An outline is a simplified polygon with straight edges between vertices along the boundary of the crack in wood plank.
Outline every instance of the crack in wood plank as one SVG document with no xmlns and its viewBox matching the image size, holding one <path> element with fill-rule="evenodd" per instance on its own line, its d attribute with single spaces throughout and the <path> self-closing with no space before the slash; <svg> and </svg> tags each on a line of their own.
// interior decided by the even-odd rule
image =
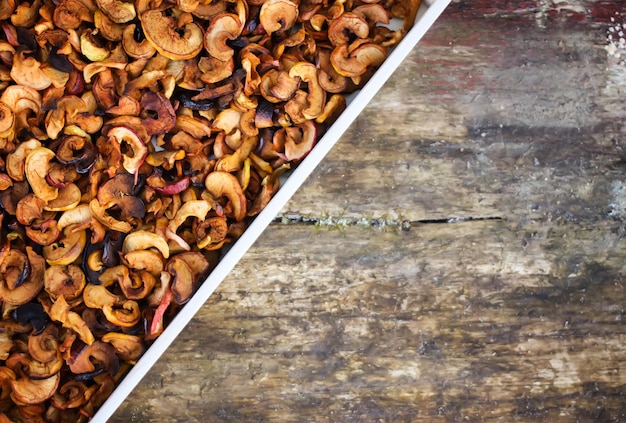
<svg viewBox="0 0 626 423">
<path fill-rule="evenodd" d="M 315 217 L 292 214 L 279 214 L 271 223 L 275 225 L 299 225 L 323 227 L 338 228 L 343 228 L 353 226 L 367 228 L 383 229 L 384 228 L 395 228 L 403 230 L 409 230 L 414 227 L 431 224 L 451 224 L 465 222 L 500 221 L 504 219 L 500 216 L 468 217 L 459 217 L 439 218 L 412 220 L 377 218 L 332 217 L 334 216 Z"/>
</svg>

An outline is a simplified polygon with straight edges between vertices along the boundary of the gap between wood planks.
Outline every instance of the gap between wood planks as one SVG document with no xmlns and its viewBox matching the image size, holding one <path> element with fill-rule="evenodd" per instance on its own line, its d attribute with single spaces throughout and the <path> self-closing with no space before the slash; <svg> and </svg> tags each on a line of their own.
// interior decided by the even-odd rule
<svg viewBox="0 0 626 423">
<path fill-rule="evenodd" d="M 475 217 L 459 217 L 432 219 L 408 220 L 395 219 L 373 218 L 354 218 L 334 217 L 330 216 L 317 218 L 298 215 L 284 214 L 276 217 L 272 222 L 272 224 L 290 225 L 295 224 L 301 224 L 314 226 L 339 228 L 346 227 L 358 227 L 382 229 L 383 228 L 393 228 L 407 231 L 414 227 L 429 224 L 445 224 L 465 222 L 486 221 L 494 220 L 499 221 L 505 220 L 501 217 L 497 216 Z"/>
</svg>

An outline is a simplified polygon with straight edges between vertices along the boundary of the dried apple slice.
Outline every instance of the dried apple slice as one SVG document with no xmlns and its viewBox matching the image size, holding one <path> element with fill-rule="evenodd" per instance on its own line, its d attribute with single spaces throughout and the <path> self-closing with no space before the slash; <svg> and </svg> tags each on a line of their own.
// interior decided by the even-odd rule
<svg viewBox="0 0 626 423">
<path fill-rule="evenodd" d="M 97 192 L 97 200 L 100 207 L 106 210 L 112 207 L 119 209 L 119 214 L 122 219 L 134 218 L 141 219 L 145 216 L 145 206 L 142 200 L 136 196 L 136 192 L 133 175 L 128 173 L 119 173 L 112 178 L 101 184 Z M 99 220 L 102 215 L 97 207 L 92 208 L 92 212 Z"/>
<path fill-rule="evenodd" d="M 205 179 L 205 186 L 209 194 L 216 200 L 222 197 L 227 197 L 232 207 L 232 213 L 235 220 L 240 222 L 246 215 L 246 210 L 247 204 L 245 196 L 237 178 L 233 175 L 227 172 L 221 171 L 216 171 L 209 173 Z"/>
<path fill-rule="evenodd" d="M 59 145 L 56 151 L 57 160 L 62 164 L 74 166 L 76 170 L 80 175 L 88 172 L 92 168 L 96 161 L 98 156 L 95 147 L 86 134 L 82 136 L 78 135 L 67 135 L 62 137 Z M 68 129 L 67 125 L 64 129 Z"/>
<path fill-rule="evenodd" d="M 354 50 L 345 44 L 340 45 L 331 51 L 330 60 L 335 70 L 341 75 L 348 77 L 357 77 L 365 73 L 369 66 L 378 66 L 384 61 L 387 55 L 386 49 L 378 44 L 370 43 L 359 44 Z"/>
<path fill-rule="evenodd" d="M 90 378 L 100 373 L 105 372 L 111 376 L 115 375 L 119 368 L 119 361 L 115 353 L 115 349 L 110 344 L 99 341 L 95 341 L 90 345 L 86 345 L 77 353 L 73 355 L 68 364 L 70 371 L 76 375 L 81 375 L 85 378 Z"/>
<path fill-rule="evenodd" d="M 200 77 L 203 82 L 212 84 L 223 81 L 232 75 L 235 67 L 233 57 L 231 56 L 226 60 L 222 61 L 212 56 L 207 57 L 201 57 L 198 62 L 198 69 L 203 73 Z"/>
<path fill-rule="evenodd" d="M 123 160 L 123 167 L 131 174 L 136 175 L 138 170 L 148 154 L 147 146 L 135 132 L 127 127 L 118 126 L 110 129 L 107 134 L 110 140 L 119 144 L 122 152 Z"/>
<path fill-rule="evenodd" d="M 10 74 L 12 79 L 19 84 L 38 90 L 42 90 L 48 87 L 52 84 L 52 81 L 41 68 L 42 64 L 33 57 L 26 57 L 23 51 L 14 55 L 13 65 L 12 65 Z"/>
<path fill-rule="evenodd" d="M 30 87 L 18 84 L 16 85 L 11 85 L 5 88 L 4 91 L 0 97 L 0 101 L 7 105 L 13 112 L 16 115 L 28 110 L 32 111 L 35 115 L 41 114 L 42 98 L 38 91 Z"/>
<path fill-rule="evenodd" d="M 60 231 L 71 225 L 83 225 L 90 221 L 93 217 L 88 204 L 81 204 L 76 207 L 72 209 L 64 211 L 59 218 L 57 222 L 57 227 Z"/>
<path fill-rule="evenodd" d="M 204 36 L 204 46 L 210 55 L 221 62 L 225 62 L 234 56 L 234 49 L 228 45 L 227 41 L 236 39 L 241 34 L 242 26 L 237 15 L 229 13 L 218 13 L 212 20 Z"/>
<path fill-rule="evenodd" d="M 259 19 L 260 23 L 268 34 L 289 29 L 296 23 L 299 13 L 297 4 L 294 3 L 289 0 L 266 0 L 260 8 Z"/>
<path fill-rule="evenodd" d="M 16 7 L 16 3 L 15 0 L 8 0 L 0 2 L 0 19 L 4 20 L 9 18 L 13 13 Z"/>
<path fill-rule="evenodd" d="M 30 277 L 30 266 L 26 254 L 16 249 L 10 249 L 4 254 L 0 263 L 0 270 L 2 274 L 1 282 L 9 289 L 18 288 L 22 283 Z"/>
<path fill-rule="evenodd" d="M 70 380 L 60 386 L 51 399 L 51 403 L 56 409 L 63 410 L 78 408 L 84 405 L 88 401 L 86 396 L 88 389 L 86 384 L 80 381 Z"/>
<path fill-rule="evenodd" d="M 351 12 L 345 12 L 336 19 L 331 22 L 328 29 L 328 40 L 335 46 L 351 43 L 352 36 L 353 37 L 364 39 L 368 37 L 370 29 L 368 24 L 364 17 L 358 14 Z"/>
<path fill-rule="evenodd" d="M 191 180 L 189 176 L 185 176 L 177 181 L 161 186 L 151 186 L 154 190 L 164 195 L 172 195 L 179 194 L 186 190 L 191 185 Z M 184 150 L 178 150 L 184 153 L 177 155 L 181 157 L 175 157 L 177 160 L 181 160 L 185 158 Z"/>
<path fill-rule="evenodd" d="M 89 22 L 93 20 L 89 9 L 82 3 L 78 0 L 62 0 L 55 9 L 53 15 L 53 21 L 56 27 L 66 30 L 76 29 L 85 21 Z"/>
<path fill-rule="evenodd" d="M 136 11 L 133 3 L 125 2 L 118 0 L 96 0 L 99 9 L 111 19 L 115 23 L 121 24 L 129 22 L 136 17 Z"/>
<path fill-rule="evenodd" d="M 50 377 L 45 379 L 36 380 L 28 378 L 21 378 L 11 382 L 11 389 L 12 387 L 11 397 L 16 403 L 24 405 L 29 404 L 38 404 L 42 403 L 53 396 L 58 387 L 60 379 L 60 374 L 57 373 Z"/>
<path fill-rule="evenodd" d="M 279 103 L 283 101 L 287 101 L 292 98 L 299 87 L 301 82 L 300 78 L 289 76 L 289 72 L 285 71 L 279 71 L 275 69 L 271 69 L 262 76 L 259 87 L 261 95 L 268 101 L 272 103 Z"/>
<path fill-rule="evenodd" d="M 228 233 L 228 224 L 225 217 L 216 216 L 206 219 L 201 222 L 194 222 L 193 229 L 197 241 L 196 243 L 198 248 L 210 250 L 224 242 L 225 239 Z"/>
<path fill-rule="evenodd" d="M 26 226 L 31 225 L 34 221 L 43 217 L 43 208 L 46 203 L 38 197 L 32 194 L 27 194 L 18 201 L 15 214 L 19 223 Z"/>
<path fill-rule="evenodd" d="M 28 339 L 28 351 L 31 357 L 37 361 L 45 363 L 54 361 L 59 356 L 58 345 L 59 343 L 58 338 L 59 334 L 58 327 L 53 324 L 47 324 L 44 330 L 38 334 L 31 334 Z"/>
<path fill-rule="evenodd" d="M 76 333 L 83 342 L 89 345 L 95 341 L 93 334 L 83 319 L 76 312 L 72 311 L 70 307 L 63 296 L 58 296 L 56 300 L 53 302 L 49 299 L 42 300 L 41 302 L 48 316 L 53 320 L 61 323 L 63 327 L 70 329 Z M 67 338 L 71 341 L 71 336 Z"/>
<path fill-rule="evenodd" d="M 42 221 L 38 220 L 25 227 L 25 231 L 28 238 L 35 243 L 42 246 L 50 245 L 58 240 L 61 235 L 61 231 L 57 228 L 55 219 L 47 219 Z"/>
<path fill-rule="evenodd" d="M 118 42 L 122 40 L 123 34 L 124 26 L 114 22 L 99 9 L 94 12 L 94 26 L 98 29 L 100 34 L 105 38 L 110 41 Z"/>
<path fill-rule="evenodd" d="M 136 250 L 134 251 L 130 251 L 122 255 L 122 260 L 129 269 L 137 271 L 145 271 L 157 277 L 163 270 L 163 264 L 161 256 L 156 252 L 152 250 Z"/>
<path fill-rule="evenodd" d="M 177 304 L 183 304 L 189 300 L 195 288 L 194 275 L 189 265 L 182 259 L 178 256 L 173 256 L 168 262 L 165 267 L 165 269 L 172 277 L 171 290 L 174 296 L 174 298 Z"/>
<path fill-rule="evenodd" d="M 106 306 L 102 308 L 102 311 L 108 321 L 117 326 L 124 328 L 132 328 L 140 322 L 142 317 L 142 313 L 138 303 L 133 300 L 127 300 L 119 304 Z"/>
<path fill-rule="evenodd" d="M 30 27 L 35 25 L 39 17 L 39 10 L 42 5 L 42 0 L 36 0 L 31 3 L 24 2 L 18 5 L 14 13 L 11 17 L 11 22 L 14 26 L 19 27 Z"/>
<path fill-rule="evenodd" d="M 13 249 L 3 258 L 0 266 L 0 300 L 11 305 L 19 305 L 27 303 L 31 300 L 40 292 L 43 287 L 45 264 L 44 259 L 40 256 L 30 247 L 26 247 L 26 254 Z"/>
<path fill-rule="evenodd" d="M 97 30 L 92 31 L 87 31 L 82 33 L 80 37 L 80 49 L 82 54 L 88 59 L 93 62 L 100 62 L 104 60 L 110 56 L 111 52 L 106 48 L 99 45 L 96 41 L 94 36 Z"/>
<path fill-rule="evenodd" d="M 5 366 L 0 366 L 0 400 L 4 406 L 6 411 L 6 404 L 11 402 L 10 394 L 12 390 L 11 383 L 17 379 L 16 375 L 14 371 Z M 4 416 L 5 418 L 0 420 L 1 423 L 13 423 L 13 420 L 9 419 L 3 412 L 0 416 Z"/>
<path fill-rule="evenodd" d="M 150 294 L 157 283 L 157 279 L 154 275 L 147 271 L 135 271 L 129 272 L 129 276 L 118 283 L 125 297 L 130 300 L 142 300 Z"/>
<path fill-rule="evenodd" d="M 176 121 L 176 114 L 169 99 L 159 93 L 148 91 L 143 94 L 141 99 L 142 117 L 141 123 L 150 135 L 157 135 L 164 134 L 174 128 Z M 150 117 L 154 115 L 157 117 Z"/>
<path fill-rule="evenodd" d="M 210 204 L 207 201 L 201 200 L 186 201 L 178 210 L 174 218 L 168 223 L 168 229 L 175 234 L 178 229 L 185 221 L 188 217 L 195 217 L 201 221 L 205 219 L 211 208 Z"/>
<path fill-rule="evenodd" d="M 164 258 L 168 258 L 170 253 L 169 251 L 169 247 L 165 239 L 158 235 L 152 232 L 141 230 L 139 231 L 135 231 L 127 235 L 122 246 L 122 253 L 126 254 L 132 251 L 141 250 L 146 250 L 150 248 L 154 248 L 159 251 Z"/>
<path fill-rule="evenodd" d="M 94 218 L 103 225 L 108 228 L 115 231 L 123 233 L 127 233 L 131 231 L 133 227 L 129 222 L 123 221 L 116 219 L 112 216 L 107 213 L 107 208 L 115 204 L 110 203 L 105 203 L 105 206 L 102 205 L 97 198 L 90 200 L 89 209 Z"/>
<path fill-rule="evenodd" d="M 66 113 L 65 109 L 62 104 L 61 104 L 64 100 L 60 99 L 56 101 L 56 107 L 48 112 L 45 119 L 45 129 L 48 137 L 52 139 L 56 139 L 63 129 L 66 124 Z M 79 102 L 81 100 L 74 96 L 71 96 Z"/>
<path fill-rule="evenodd" d="M 53 265 L 47 268 L 44 275 L 44 290 L 54 299 L 61 295 L 70 301 L 77 299 L 82 295 L 86 282 L 85 274 L 79 266 L 71 264 L 69 266 Z"/>
<path fill-rule="evenodd" d="M 327 101 L 321 114 L 316 118 L 315 123 L 333 122 L 346 108 L 347 104 L 344 96 L 339 94 L 333 94 Z"/>
<path fill-rule="evenodd" d="M 230 172 L 234 172 L 242 169 L 245 159 L 249 157 L 250 155 L 258 145 L 258 138 L 254 136 L 248 136 L 243 139 L 241 144 L 233 154 L 226 155 L 218 160 L 215 166 L 215 170 Z M 245 113 L 242 117 L 242 121 L 246 115 Z"/>
<path fill-rule="evenodd" d="M 71 210 L 77 207 L 81 200 L 82 193 L 76 184 L 72 183 L 68 183 L 65 187 L 59 189 L 57 197 L 43 205 L 43 210 L 58 212 L 59 211 L 64 211 Z"/>
<path fill-rule="evenodd" d="M 15 117 L 13 111 L 7 105 L 0 101 L 0 137 L 5 137 L 9 135 L 12 130 L 15 121 Z"/>
<path fill-rule="evenodd" d="M 145 38 L 141 40 L 137 40 L 135 34 L 139 31 L 141 31 L 141 27 L 138 27 L 134 24 L 130 24 L 124 28 L 122 36 L 122 44 L 125 52 L 130 56 L 137 59 L 148 58 L 152 57 L 157 51 L 150 41 Z"/>
<path fill-rule="evenodd" d="M 391 15 L 381 4 L 375 3 L 367 3 L 358 6 L 353 9 L 352 12 L 366 19 L 371 28 L 379 24 L 389 24 Z"/>
<path fill-rule="evenodd" d="M 221 130 L 226 134 L 230 133 L 239 127 L 240 122 L 242 113 L 240 111 L 230 108 L 228 108 L 221 111 L 216 117 L 213 122 L 213 128 Z"/>
<path fill-rule="evenodd" d="M 64 236 L 59 242 L 43 247 L 43 254 L 48 264 L 52 266 L 54 265 L 65 266 L 71 264 L 81 256 L 87 241 L 87 236 L 85 230 L 72 231 L 64 230 Z"/>
<path fill-rule="evenodd" d="M 321 87 L 326 91 L 330 93 L 341 93 L 345 91 L 348 85 L 348 81 L 347 78 L 337 72 L 333 67 L 330 61 L 330 49 L 319 48 L 317 56 L 317 65 L 319 68 L 319 82 Z"/>
<path fill-rule="evenodd" d="M 0 360 L 5 360 L 9 357 L 11 350 L 14 346 L 13 344 L 12 333 L 8 331 L 0 332 Z M 0 402 L 4 396 L 4 390 L 2 374 L 2 367 L 0 367 Z"/>
<path fill-rule="evenodd" d="M 195 57 L 202 50 L 203 44 L 203 31 L 196 23 L 187 23 L 181 28 L 177 28 L 174 23 L 173 19 L 166 16 L 160 10 L 148 10 L 141 15 L 141 21 L 144 35 L 160 54 L 172 60 L 186 60 Z"/>
<path fill-rule="evenodd" d="M 118 357 L 124 361 L 133 364 L 139 359 L 145 350 L 145 345 L 141 337 L 134 335 L 116 332 L 109 332 L 102 336 L 101 340 L 112 345 L 114 348 Z"/>
<path fill-rule="evenodd" d="M 317 132 L 315 123 L 311 121 L 307 121 L 296 128 L 292 128 L 296 131 L 288 131 L 285 139 L 284 146 L 284 156 L 287 161 L 294 161 L 301 160 L 314 146 L 317 140 Z"/>
<path fill-rule="evenodd" d="M 291 78 L 298 77 L 307 84 L 306 106 L 301 111 L 302 116 L 306 119 L 315 119 L 322 113 L 324 106 L 326 97 L 326 93 L 319 84 L 318 72 L 316 66 L 307 62 L 297 62 L 288 73 Z M 296 122 L 300 124 L 304 122 Z"/>
<path fill-rule="evenodd" d="M 83 300 L 86 306 L 91 308 L 100 309 L 104 308 L 106 306 L 111 306 L 119 302 L 120 298 L 112 293 L 103 285 L 95 285 L 90 283 L 85 286 L 83 294 Z"/>
<path fill-rule="evenodd" d="M 58 197 L 58 188 L 50 186 L 47 182 L 46 177 L 50 163 L 56 156 L 53 151 L 45 147 L 36 147 L 27 154 L 24 167 L 25 174 L 33 192 L 36 196 L 45 201 L 51 201 Z"/>
<path fill-rule="evenodd" d="M 189 267 L 191 269 L 194 276 L 194 284 L 200 281 L 206 277 L 209 270 L 210 263 L 207 259 L 202 253 L 198 252 L 190 251 L 177 254 L 177 259 L 184 261 Z"/>
<path fill-rule="evenodd" d="M 31 379 L 37 379 L 35 380 L 45 379 L 51 377 L 60 371 L 64 363 L 60 356 L 60 354 L 55 356 L 53 360 L 48 362 L 41 362 L 37 360 L 31 358 L 25 363 L 28 367 L 28 374 Z"/>
</svg>

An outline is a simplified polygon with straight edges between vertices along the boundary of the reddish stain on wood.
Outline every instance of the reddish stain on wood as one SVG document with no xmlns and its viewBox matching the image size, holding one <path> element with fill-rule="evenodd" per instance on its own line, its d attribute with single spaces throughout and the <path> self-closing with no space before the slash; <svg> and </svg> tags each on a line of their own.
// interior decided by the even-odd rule
<svg viewBox="0 0 626 423">
<path fill-rule="evenodd" d="M 537 1 L 518 1 L 512 0 L 498 1 L 496 2 L 492 0 L 477 0 L 469 2 L 454 3 L 451 7 L 468 13 L 469 14 L 484 14 L 482 15 L 496 14 L 500 15 L 513 12 L 518 13 L 529 12 L 537 10 Z"/>
<path fill-rule="evenodd" d="M 609 22 L 612 17 L 617 18 L 620 16 L 626 16 L 626 2 L 620 1 L 600 1 L 596 2 L 590 2 L 590 14 L 593 19 L 599 22 Z"/>
<path fill-rule="evenodd" d="M 476 0 L 452 3 L 446 13 L 445 17 L 458 19 L 481 19 L 497 17 L 500 22 L 506 21 L 509 26 L 520 25 L 524 23 L 535 25 L 538 18 L 543 14 L 547 22 L 555 23 L 604 22 L 609 22 L 611 17 L 626 16 L 626 1 L 595 1 L 591 0 L 580 2 L 554 1 L 543 1 L 539 0 L 531 1 L 520 1 L 508 0 L 495 2 L 491 0 Z M 506 16 L 506 20 L 501 19 Z"/>
</svg>

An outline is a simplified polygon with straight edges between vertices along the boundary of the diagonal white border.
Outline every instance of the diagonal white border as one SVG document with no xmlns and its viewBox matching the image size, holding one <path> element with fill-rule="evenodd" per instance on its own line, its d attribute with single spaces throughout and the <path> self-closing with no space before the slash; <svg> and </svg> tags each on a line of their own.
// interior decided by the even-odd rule
<svg viewBox="0 0 626 423">
<path fill-rule="evenodd" d="M 262 233 L 306 179 L 319 164 L 400 64 L 401 64 L 452 0 L 435 0 L 428 6 L 425 1 L 414 26 L 394 49 L 368 82 L 352 100 L 340 117 L 328 130 L 308 155 L 291 174 L 268 204 L 226 254 L 194 295 L 124 378 L 120 384 L 95 415 L 91 422 L 106 422 L 175 339 L 182 330 L 191 320 L 233 268 Z"/>
</svg>

